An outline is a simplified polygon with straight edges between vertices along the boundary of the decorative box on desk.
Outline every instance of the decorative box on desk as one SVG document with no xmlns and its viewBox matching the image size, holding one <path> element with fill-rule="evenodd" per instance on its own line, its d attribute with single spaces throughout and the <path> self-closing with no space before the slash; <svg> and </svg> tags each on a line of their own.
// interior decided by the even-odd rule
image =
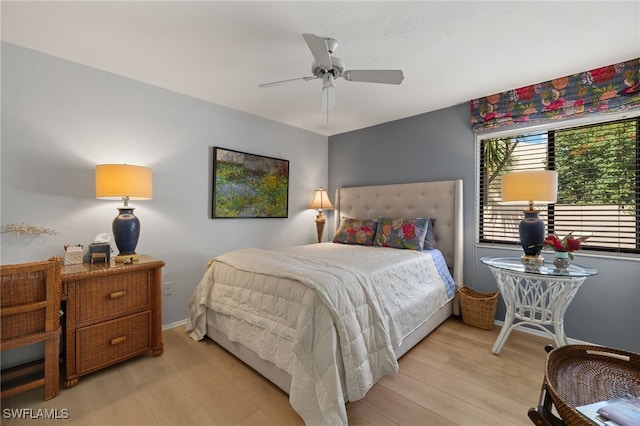
<svg viewBox="0 0 640 426">
<path fill-rule="evenodd" d="M 64 259 L 63 261 L 64 265 L 70 265 L 81 264 L 83 261 L 83 250 L 82 246 L 65 246 Z"/>
<path fill-rule="evenodd" d="M 62 276 L 63 286 L 63 299 L 66 298 L 66 323 L 65 379 L 64 386 L 68 388 L 78 383 L 80 376 L 84 375 L 149 351 L 156 357 L 163 353 L 162 328 L 161 285 L 161 269 L 164 265 L 163 261 L 144 255 L 140 255 L 140 260 L 132 264 L 114 263 L 86 263 L 64 267 Z"/>
<path fill-rule="evenodd" d="M 111 247 L 109 243 L 91 243 L 89 246 L 89 258 L 90 263 L 94 263 L 99 261 L 106 262 L 110 262 L 110 255 Z"/>
</svg>

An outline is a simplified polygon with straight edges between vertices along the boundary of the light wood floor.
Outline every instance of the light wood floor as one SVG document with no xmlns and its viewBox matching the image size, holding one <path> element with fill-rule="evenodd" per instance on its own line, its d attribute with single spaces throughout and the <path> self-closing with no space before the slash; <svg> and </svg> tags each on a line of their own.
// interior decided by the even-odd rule
<svg viewBox="0 0 640 426">
<path fill-rule="evenodd" d="M 2 400 L 2 425 L 40 424 L 141 426 L 148 425 L 301 425 L 302 421 L 289 405 L 287 395 L 210 340 L 196 342 L 190 339 L 182 326 L 164 332 L 164 354 L 159 357 L 145 355 L 96 373 L 82 377 L 78 385 L 70 389 L 61 388 L 60 395 L 49 401 L 42 401 L 42 389 L 37 389 Z M 491 348 L 500 329 L 486 331 L 468 326 L 452 317 L 400 359 L 400 373 L 385 377 L 369 391 L 364 399 L 348 405 L 349 425 L 531 425 L 526 412 L 537 403 L 544 374 L 545 346 L 550 340 L 517 331 L 513 332 L 499 356 L 491 355 Z M 42 408 L 61 417 L 68 413 L 68 419 L 53 421 L 11 419 L 8 409 L 31 409 L 31 417 L 43 413 Z"/>
</svg>

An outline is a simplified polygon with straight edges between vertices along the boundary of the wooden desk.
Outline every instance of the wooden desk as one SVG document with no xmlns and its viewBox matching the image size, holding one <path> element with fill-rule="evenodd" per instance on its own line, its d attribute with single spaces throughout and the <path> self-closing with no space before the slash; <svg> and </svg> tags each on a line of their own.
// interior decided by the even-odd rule
<svg viewBox="0 0 640 426">
<path fill-rule="evenodd" d="M 163 353 L 162 328 L 162 311 L 161 272 L 164 262 L 147 255 L 140 255 L 140 260 L 132 264 L 114 263 L 87 263 L 64 266 L 62 272 L 63 298 L 66 302 L 65 323 L 65 380 L 64 385 L 67 389 L 78 383 L 80 376 L 93 372 L 149 351 L 156 357 Z"/>
</svg>

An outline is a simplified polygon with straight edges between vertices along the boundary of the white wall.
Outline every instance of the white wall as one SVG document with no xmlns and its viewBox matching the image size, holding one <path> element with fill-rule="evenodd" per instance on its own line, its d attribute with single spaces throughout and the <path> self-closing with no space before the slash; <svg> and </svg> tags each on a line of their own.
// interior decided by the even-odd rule
<svg viewBox="0 0 640 426">
<path fill-rule="evenodd" d="M 161 89 L 3 42 L 2 46 L 1 191 L 0 225 L 23 222 L 55 229 L 59 234 L 52 236 L 1 235 L 0 258 L 2 264 L 39 260 L 62 254 L 64 244 L 89 244 L 98 233 L 111 232 L 111 223 L 121 202 L 97 200 L 94 195 L 94 167 L 100 163 L 126 163 L 147 166 L 153 170 L 153 200 L 130 202 L 141 222 L 141 234 L 137 252 L 151 255 L 164 260 L 163 280 L 174 282 L 173 295 L 163 296 L 163 324 L 170 324 L 187 318 L 188 299 L 199 281 L 210 258 L 226 251 L 247 246 L 268 248 L 316 242 L 315 211 L 306 209 L 316 188 L 327 185 L 328 142 L 326 137 Z M 210 219 L 211 152 L 213 145 L 290 160 L 289 215 L 288 219 Z"/>
</svg>

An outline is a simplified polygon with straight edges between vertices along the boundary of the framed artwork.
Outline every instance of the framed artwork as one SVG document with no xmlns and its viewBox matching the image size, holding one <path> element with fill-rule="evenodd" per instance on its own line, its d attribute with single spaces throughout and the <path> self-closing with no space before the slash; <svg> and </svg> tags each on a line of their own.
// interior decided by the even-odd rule
<svg viewBox="0 0 640 426">
<path fill-rule="evenodd" d="M 275 158 L 241 152 L 219 147 L 214 147 L 213 158 L 213 177 L 212 218 L 288 218 L 289 161 Z"/>
</svg>

